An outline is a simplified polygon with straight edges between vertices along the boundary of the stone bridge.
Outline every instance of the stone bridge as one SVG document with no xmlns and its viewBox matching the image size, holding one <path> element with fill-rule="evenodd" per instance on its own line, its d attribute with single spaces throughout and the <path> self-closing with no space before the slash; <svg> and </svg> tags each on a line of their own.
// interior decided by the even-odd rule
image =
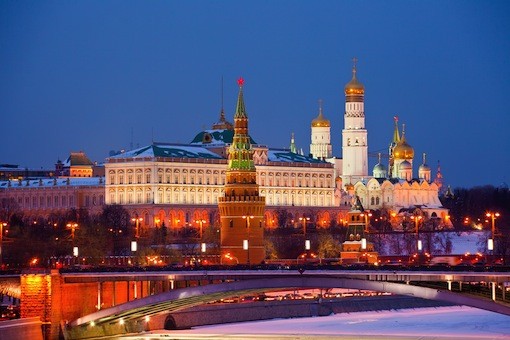
<svg viewBox="0 0 510 340">
<path fill-rule="evenodd" d="M 436 272 L 427 271 L 331 270 L 213 270 L 112 273 L 60 273 L 56 270 L 44 273 L 22 273 L 21 278 L 21 295 L 22 317 L 39 316 L 46 326 L 46 338 L 57 338 L 61 330 L 67 339 L 76 339 L 141 332 L 155 327 L 155 317 L 230 296 L 249 295 L 267 291 L 314 288 L 348 288 L 386 292 L 470 306 L 504 314 L 510 315 L 510 305 L 505 303 L 505 283 L 510 282 L 510 273 Z M 482 297 L 465 293 L 473 283 L 477 285 L 481 283 L 487 288 L 488 296 Z"/>
</svg>

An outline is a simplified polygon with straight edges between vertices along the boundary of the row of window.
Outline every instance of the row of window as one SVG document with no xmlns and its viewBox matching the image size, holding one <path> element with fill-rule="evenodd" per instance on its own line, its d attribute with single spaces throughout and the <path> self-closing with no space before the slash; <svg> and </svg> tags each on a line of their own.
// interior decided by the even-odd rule
<svg viewBox="0 0 510 340">
<path fill-rule="evenodd" d="M 15 199 L 20 207 L 25 209 L 52 208 L 69 208 L 76 207 L 75 196 L 70 195 L 68 196 L 64 195 L 56 196 L 50 195 L 52 196 L 19 196 Z M 97 195 L 85 195 L 83 205 L 86 207 L 95 206 L 104 204 L 104 195 Z"/>
<path fill-rule="evenodd" d="M 320 178 L 319 179 L 313 178 L 290 178 L 284 177 L 283 179 L 277 178 L 267 178 L 263 177 L 259 179 L 259 185 L 263 186 L 278 187 L 280 186 L 285 187 L 301 187 L 324 188 L 328 188 L 333 185 L 330 183 L 331 179 L 327 180 Z M 170 175 L 165 178 L 158 174 L 158 184 L 176 184 L 221 185 L 225 184 L 224 176 L 220 178 L 216 176 L 211 179 L 207 176 L 205 182 L 201 176 L 196 178 L 192 177 L 188 179 L 186 176 L 175 176 L 172 183 Z M 137 184 L 146 184 L 150 183 L 150 175 L 148 175 L 146 183 L 142 183 L 141 178 L 134 183 L 129 175 L 126 183 L 124 175 L 118 175 L 118 184 L 115 179 L 115 175 L 110 175 L 110 181 L 109 185 L 121 185 L 128 184 L 126 185 Z M 166 182 L 162 182 L 164 178 Z"/>
<path fill-rule="evenodd" d="M 316 187 L 323 188 L 332 186 L 331 180 L 332 176 L 330 175 L 325 176 L 322 174 L 319 176 L 307 173 L 303 174 L 303 177 L 288 174 L 283 172 L 267 173 L 263 172 L 259 174 L 260 181 L 260 185 L 276 186 L 307 187 Z M 157 183 L 162 184 L 186 184 L 225 185 L 225 177 L 224 172 L 214 171 L 213 175 L 189 173 L 177 171 L 164 173 L 160 170 L 157 174 Z M 126 173 L 122 170 L 116 171 L 109 171 L 109 181 L 108 185 L 114 185 L 149 184 L 153 183 L 151 172 L 147 171 L 144 173 L 140 170 L 135 173 Z"/>
<path fill-rule="evenodd" d="M 219 192 L 200 194 L 183 192 L 159 191 L 154 198 L 152 192 L 140 192 L 110 192 L 110 199 L 109 204 L 197 204 L 216 204 L 221 193 Z M 331 195 L 317 194 L 305 194 L 300 195 L 276 193 L 272 191 L 267 192 L 261 191 L 261 196 L 266 196 L 266 204 L 271 205 L 276 205 L 317 206 L 331 206 L 333 201 Z"/>
</svg>

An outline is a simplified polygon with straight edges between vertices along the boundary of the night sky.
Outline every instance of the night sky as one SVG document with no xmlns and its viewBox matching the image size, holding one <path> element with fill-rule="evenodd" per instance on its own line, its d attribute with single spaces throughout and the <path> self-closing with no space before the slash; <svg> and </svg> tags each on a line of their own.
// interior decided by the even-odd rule
<svg viewBox="0 0 510 340">
<path fill-rule="evenodd" d="M 351 79 L 352 57 L 358 57 L 358 78 L 365 86 L 365 111 L 370 153 L 386 152 L 393 130 L 393 116 L 397 114 L 406 127 L 406 138 L 415 150 L 414 175 L 425 151 L 434 176 L 439 159 L 446 184 L 456 187 L 509 183 L 510 149 L 510 1 L 151 1 L 4 1 L 0 1 L 0 162 L 35 168 L 51 168 L 58 159 L 64 160 L 71 151 L 84 150 L 93 161 L 103 162 L 111 151 L 146 145 L 154 141 L 188 143 L 204 128 L 209 128 L 218 119 L 221 106 L 221 79 L 224 79 L 224 105 L 228 120 L 232 121 L 238 90 L 236 79 L 245 78 L 244 95 L 252 137 L 259 143 L 274 147 L 288 147 L 291 133 L 295 132 L 297 145 L 308 154 L 310 141 L 310 122 L 318 114 L 318 100 L 323 99 L 324 115 L 330 120 L 334 155 L 340 157 L 344 107 L 344 86 Z M 370 171 L 377 160 L 374 156 L 369 167 Z"/>
</svg>

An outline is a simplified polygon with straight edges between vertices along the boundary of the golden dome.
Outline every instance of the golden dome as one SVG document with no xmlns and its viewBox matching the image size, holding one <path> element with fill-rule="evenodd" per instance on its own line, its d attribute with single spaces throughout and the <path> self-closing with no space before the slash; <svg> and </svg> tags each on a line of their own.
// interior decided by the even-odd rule
<svg viewBox="0 0 510 340">
<path fill-rule="evenodd" d="M 357 59 L 354 58 L 353 61 L 354 61 L 354 65 L 352 71 L 353 75 L 352 78 L 349 83 L 346 84 L 344 89 L 345 91 L 345 95 L 363 95 L 364 93 L 364 88 L 363 84 L 358 81 L 356 77 L 356 71 L 357 73 L 356 66 L 355 62 L 356 63 Z"/>
<path fill-rule="evenodd" d="M 395 159 L 413 159 L 414 157 L 414 150 L 406 141 L 404 133 L 401 139 L 397 144 L 393 150 L 393 155 Z"/>
<path fill-rule="evenodd" d="M 316 118 L 312 120 L 311 127 L 330 127 L 330 121 L 323 116 L 322 111 L 322 100 L 319 100 L 319 114 Z"/>
</svg>

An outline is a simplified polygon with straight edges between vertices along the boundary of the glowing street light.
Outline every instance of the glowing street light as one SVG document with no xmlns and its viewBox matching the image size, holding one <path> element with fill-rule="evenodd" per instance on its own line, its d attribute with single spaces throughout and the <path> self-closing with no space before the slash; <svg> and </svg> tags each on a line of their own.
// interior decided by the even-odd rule
<svg viewBox="0 0 510 340">
<path fill-rule="evenodd" d="M 255 218 L 254 217 L 253 215 L 243 215 L 242 218 L 246 220 L 247 235 L 247 239 L 245 240 L 243 240 L 243 249 L 247 251 L 247 263 L 249 266 L 250 262 L 250 255 L 248 243 L 249 243 L 250 236 L 250 232 L 251 220 Z"/>
<path fill-rule="evenodd" d="M 499 212 L 488 212 L 487 214 L 486 212 L 486 217 L 491 218 L 491 237 L 492 238 L 488 239 L 488 250 L 493 251 L 494 249 L 495 237 L 496 229 L 495 222 L 496 218 L 500 216 Z"/>
<path fill-rule="evenodd" d="M 372 216 L 372 213 L 368 212 L 366 213 L 361 213 L 360 216 L 363 217 L 364 217 L 365 227 L 364 234 L 368 234 L 368 230 L 369 218 L 373 217 Z"/>
<path fill-rule="evenodd" d="M 299 219 L 303 224 L 303 235 L 306 236 L 306 229 L 308 221 L 310 221 L 310 217 L 306 217 L 302 216 L 304 217 L 299 217 Z"/>
<path fill-rule="evenodd" d="M 7 225 L 7 222 L 0 222 L 0 268 L 3 264 L 3 256 L 2 249 L 3 235 L 4 229 Z"/>
<path fill-rule="evenodd" d="M 66 228 L 71 230 L 71 237 L 73 242 L 74 242 L 75 232 L 75 230 L 79 228 L 79 227 L 78 223 L 75 223 L 71 222 L 66 225 Z"/>
<path fill-rule="evenodd" d="M 140 237 L 139 232 L 139 224 L 142 220 L 143 222 L 143 218 L 139 217 L 135 217 L 131 219 L 134 223 L 135 221 L 135 238 L 138 239 Z"/>
<path fill-rule="evenodd" d="M 196 223 L 199 223 L 200 227 L 200 231 L 199 236 L 200 234 L 200 239 L 202 239 L 203 235 L 203 224 L 207 222 L 205 219 L 201 219 L 199 220 L 195 220 Z"/>
<path fill-rule="evenodd" d="M 421 251 L 422 249 L 422 243 L 420 239 L 419 241 L 419 224 L 423 217 L 421 216 L 411 216 L 410 218 L 414 221 L 415 225 L 416 243 L 418 251 Z"/>
</svg>

